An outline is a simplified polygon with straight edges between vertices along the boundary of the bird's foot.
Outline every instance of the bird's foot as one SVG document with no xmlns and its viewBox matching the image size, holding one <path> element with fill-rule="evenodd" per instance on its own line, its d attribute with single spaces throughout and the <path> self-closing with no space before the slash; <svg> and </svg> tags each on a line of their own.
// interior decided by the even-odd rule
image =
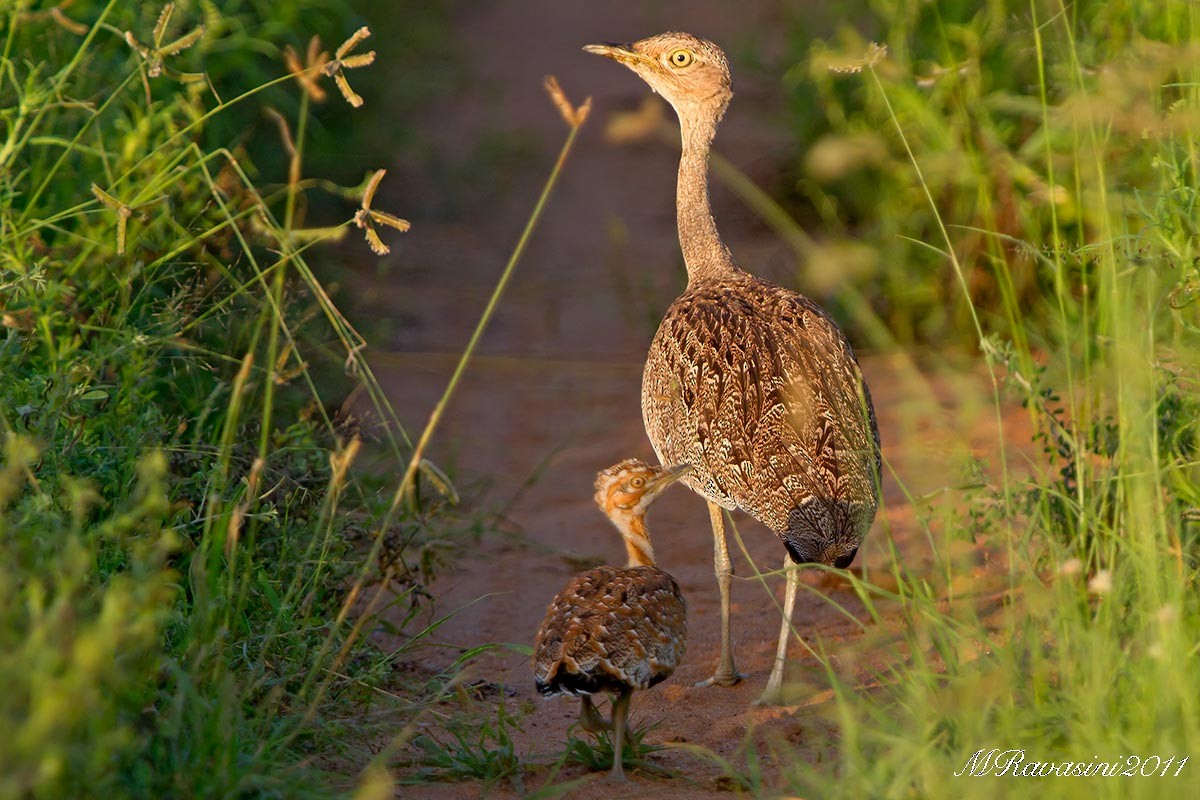
<svg viewBox="0 0 1200 800">
<path fill-rule="evenodd" d="M 625 785 L 630 781 L 622 770 L 613 769 L 607 776 L 600 780 L 602 783 L 619 785 Z"/>
<path fill-rule="evenodd" d="M 719 670 L 710 677 L 694 684 L 695 689 L 710 686 L 732 687 L 749 677 L 747 674 L 739 672 L 735 670 Z"/>
<path fill-rule="evenodd" d="M 753 703 L 757 706 L 780 706 L 785 705 L 783 672 L 785 667 L 781 660 L 777 660 L 762 693 Z"/>
</svg>

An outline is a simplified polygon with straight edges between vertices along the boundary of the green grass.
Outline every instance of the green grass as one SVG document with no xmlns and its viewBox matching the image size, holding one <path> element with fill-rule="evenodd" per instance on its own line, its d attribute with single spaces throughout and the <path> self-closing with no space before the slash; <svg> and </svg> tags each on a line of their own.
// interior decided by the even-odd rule
<svg viewBox="0 0 1200 800">
<path fill-rule="evenodd" d="M 794 128 L 807 136 L 797 147 L 788 199 L 804 218 L 816 218 L 824 240 L 870 243 L 876 257 L 858 265 L 855 277 L 901 342 L 940 341 L 949 335 L 965 345 L 973 342 L 972 308 L 992 330 L 1019 341 L 1030 326 L 1041 329 L 1077 309 L 1040 302 L 1068 285 L 1079 286 L 1096 261 L 1080 258 L 1082 247 L 1143 229 L 1156 219 L 1155 204 L 1171 195 L 1186 205 L 1187 171 L 1180 186 L 1171 172 L 1183 168 L 1192 111 L 1187 101 L 1194 62 L 1188 3 L 1081 2 L 873 0 L 847 10 L 842 28 L 830 40 L 809 42 L 800 16 L 788 79 Z M 870 81 L 855 74 L 873 36 L 889 46 Z M 953 230 L 962 276 L 943 255 L 913 245 L 911 239 L 945 250 L 938 217 Z M 891 125 L 893 115 L 904 130 L 915 161 Z M 1185 253 L 1175 252 L 1174 268 L 1188 270 Z M 1057 268 L 1043 269 L 1037 254 L 1047 255 Z M 1101 157 L 1104 177 L 1095 173 Z"/>
<path fill-rule="evenodd" d="M 364 187 L 330 187 L 343 215 L 336 226 L 304 228 L 305 199 L 319 185 L 303 173 L 312 104 L 279 59 L 281 30 L 303 49 L 302 20 L 318 20 L 336 42 L 357 27 L 338 2 L 147 5 L 81 2 L 50 12 L 23 2 L 0 9 L 0 395 L 0 679 L 6 687 L 0 702 L 0 797 L 325 797 L 353 786 L 368 742 L 389 736 L 404 704 L 390 706 L 392 718 L 363 711 L 365 700 L 400 684 L 393 661 L 368 639 L 384 601 L 418 604 L 433 561 L 419 557 L 431 537 L 453 524 L 453 492 L 435 466 L 420 460 L 409 482 L 422 488 L 393 502 L 384 484 L 354 467 L 363 446 L 357 425 L 332 410 L 357 387 L 382 422 L 372 429 L 371 457 L 404 464 L 412 448 L 361 356 L 363 341 L 338 309 L 307 260 L 313 247 L 347 234 Z M 221 133 L 282 98 L 293 111 L 270 125 L 286 143 L 288 174 L 260 183 L 253 153 Z M 363 775 L 363 796 L 391 796 L 387 776 L 374 767 Z M 352 114 L 326 78 L 330 101 Z"/>
<path fill-rule="evenodd" d="M 514 744 L 510 731 L 522 729 L 520 720 L 509 711 L 503 703 L 496 706 L 494 717 L 472 720 L 461 714 L 448 719 L 442 731 L 425 730 L 412 739 L 412 754 L 409 759 L 414 768 L 402 781 L 415 784 L 442 780 L 476 780 L 482 782 L 484 793 L 501 781 L 510 780 L 519 790 L 522 786 L 521 775 L 524 766 Z"/>
<path fill-rule="evenodd" d="M 427 585 L 461 535 L 477 535 L 483 523 L 458 511 L 459 493 L 445 472 L 424 454 L 519 260 L 587 112 L 560 105 L 570 129 L 558 162 L 437 407 L 418 437 L 410 442 L 363 357 L 365 341 L 340 311 L 310 261 L 323 245 L 361 235 L 358 247 L 382 253 L 407 222 L 387 212 L 375 194 L 384 173 L 374 169 L 355 187 L 308 175 L 308 156 L 330 132 L 330 105 L 349 117 L 374 57 L 369 35 L 338 2 L 169 4 L 154 9 L 113 2 L 5 8 L 0 67 L 0 447 L 0 678 L 7 687 L 0 705 L 0 797 L 391 797 L 390 760 L 434 705 L 452 691 L 471 650 L 444 672 L 421 680 L 402 661 L 448 618 L 410 630 L 429 597 Z M 307 20 L 331 26 L 341 45 L 289 66 L 283 43 L 304 52 Z M 277 137 L 270 147 L 242 132 L 257 114 Z M 339 211 L 336 223 L 305 222 L 313 199 Z M 435 24 L 411 26 L 397 41 L 429 36 Z M 504 759 L 489 757 L 479 770 L 504 773 Z M 264 178 L 280 152 L 285 160 L 275 182 Z"/>
<path fill-rule="evenodd" d="M 1023 403 L 1036 433 L 1034 458 L 1020 456 L 1022 443 L 1000 436 L 980 470 L 988 485 L 935 506 L 914 498 L 938 557 L 934 574 L 913 573 L 896 553 L 889 588 L 855 580 L 870 621 L 860 645 L 829 660 L 836 647 L 819 640 L 839 756 L 835 764 L 804 762 L 779 743 L 769 755 L 781 767 L 780 790 L 805 796 L 926 798 L 1024 795 L 1094 798 L 1192 796 L 1200 782 L 1198 565 L 1200 561 L 1200 319 L 1198 315 L 1196 188 L 1200 183 L 1196 119 L 1200 105 L 1200 14 L 1183 1 L 1061 4 L 1056 0 L 870 3 L 888 53 L 881 56 L 848 27 L 832 43 L 816 43 L 795 78 L 815 82 L 832 131 L 811 149 L 801 190 L 831 229 L 872 245 L 879 270 L 862 288 L 903 341 L 948 334 L 974 346 L 994 385 L 998 422 L 1002 403 Z M 1023 749 L 1028 762 L 1114 763 L 1157 774 L 1170 758 L 1190 758 L 1178 777 L 956 777 L 976 751 Z M 997 555 L 999 583 L 980 585 L 972 566 L 949 556 L 965 538 Z M 893 654 L 870 671 L 846 666 L 883 653 Z M 899 609 L 902 629 L 885 631 L 884 618 Z"/>
<path fill-rule="evenodd" d="M 548 197 L 544 194 L 432 419 L 414 445 L 403 434 L 360 355 L 363 342 L 313 272 L 314 247 L 347 234 L 367 183 L 343 188 L 309 175 L 310 155 L 354 113 L 333 90 L 319 113 L 280 63 L 280 36 L 302 51 L 311 32 L 325 33 L 327 50 L 359 26 L 340 3 L 246 3 L 181 3 L 156 37 L 160 7 L 81 2 L 61 9 L 68 21 L 18 5 L 0 11 L 0 675 L 0 797 L 181 796 L 390 797 L 389 759 L 411 739 L 425 779 L 470 777 L 496 785 L 548 767 L 541 796 L 571 791 L 553 777 L 568 762 L 604 770 L 612 750 L 575 739 L 562 752 L 529 760 L 511 744 L 519 713 L 473 724 L 453 717 L 436 736 L 420 726 L 453 687 L 455 669 L 417 686 L 394 669 L 416 640 L 380 654 L 369 639 L 385 606 L 407 609 L 412 622 L 455 525 L 454 486 L 422 456 Z M 837 757 L 806 758 L 787 744 L 749 736 L 734 758 L 713 759 L 730 789 L 754 795 L 908 798 L 991 797 L 1030 792 L 1059 797 L 1191 796 L 1200 782 L 1200 601 L 1196 590 L 1200 542 L 1200 279 L 1195 198 L 1200 180 L 1200 12 L 1183 0 L 1060 3 L 1056 0 L 873 0 L 861 25 L 795 55 L 796 107 L 820 114 L 822 137 L 796 159 L 796 186 L 771 199 L 719 161 L 715 171 L 804 255 L 855 252 L 856 275 L 813 275 L 871 342 L 954 342 L 957 362 L 979 362 L 992 380 L 997 422 L 1005 405 L 1023 404 L 1036 437 L 1031 444 L 998 437 L 971 488 L 911 499 L 936 562 L 918 573 L 896 553 L 889 574 L 852 580 L 866 613 L 863 636 L 851 646 L 805 637 L 822 658 L 809 690 L 833 690 L 813 722 Z M 1179 777 L 956 777 L 976 751 L 1024 749 L 1027 761 L 1109 762 L 1129 756 L 1189 759 Z M 367 447 L 333 409 L 356 385 L 375 406 L 381 441 Z M 256 137 L 238 138 L 268 104 L 282 112 L 264 128 L 294 143 L 277 168 Z M 354 467 L 369 457 L 407 467 L 391 487 Z M 204 23 L 191 47 L 166 54 L 160 76 L 148 42 L 173 43 Z M 994 557 L 987 578 L 956 557 L 966 540 Z M 783 209 L 823 223 L 817 239 L 806 239 Z M 318 201 L 341 215 L 308 227 L 305 210 Z M 368 767 L 365 747 L 392 740 Z"/>
<path fill-rule="evenodd" d="M 606 730 L 593 734 L 585 734 L 582 738 L 569 730 L 563 758 L 565 764 L 579 765 L 593 772 L 607 772 L 613 767 L 615 755 L 612 738 Z M 623 744 L 623 766 L 637 774 L 653 777 L 681 777 L 651 760 L 649 756 L 666 748 L 646 741 L 646 736 L 651 733 L 661 734 L 656 723 L 630 726 Z"/>
<path fill-rule="evenodd" d="M 586 733 L 575 723 L 568 728 L 565 746 L 553 741 L 544 752 L 521 753 L 513 739 L 514 732 L 524 732 L 524 719 L 535 710 L 527 701 L 512 708 L 503 699 L 493 705 L 470 698 L 464 687 L 460 687 L 457 708 L 445 708 L 425 717 L 401 760 L 401 784 L 410 785 L 448 781 L 474 781 L 484 795 L 499 784 L 508 783 L 520 796 L 547 797 L 563 796 L 613 768 L 614 751 L 609 732 Z M 631 726 L 623 744 L 623 763 L 627 770 L 642 778 L 686 780 L 686 776 L 665 768 L 650 757 L 666 747 L 646 741 L 647 734 L 659 734 L 657 722 Z M 583 776 L 566 781 L 559 780 L 560 771 L 570 767 L 588 770 Z M 525 777 L 530 777 L 539 786 L 530 794 Z"/>
</svg>

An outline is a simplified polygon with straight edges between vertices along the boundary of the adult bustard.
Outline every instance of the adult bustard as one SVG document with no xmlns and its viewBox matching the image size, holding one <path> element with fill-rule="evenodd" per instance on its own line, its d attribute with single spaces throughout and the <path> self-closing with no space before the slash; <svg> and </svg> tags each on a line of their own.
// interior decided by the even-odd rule
<svg viewBox="0 0 1200 800">
<path fill-rule="evenodd" d="M 681 126 L 682 148 L 677 187 L 678 233 L 688 276 L 687 290 L 672 303 L 652 342 L 643 375 L 642 406 L 646 431 L 661 462 L 691 464 L 694 469 L 682 482 L 707 499 L 714 538 L 714 563 L 721 595 L 722 643 L 719 667 L 706 684 L 731 685 L 741 680 L 732 655 L 729 614 L 731 569 L 721 509 L 741 508 L 778 534 L 792 561 L 848 567 L 873 520 L 878 503 L 881 467 L 878 433 L 869 393 L 848 341 L 830 317 L 807 297 L 755 277 L 738 268 L 720 238 L 708 204 L 707 161 L 715 130 L 732 96 L 728 61 L 719 46 L 684 33 L 665 33 L 629 44 L 586 45 L 585 51 L 611 58 L 630 68 L 675 108 Z M 799 574 L 784 558 L 788 578 L 777 657 L 760 703 L 778 703 Z"/>
<path fill-rule="evenodd" d="M 631 691 L 649 688 L 670 676 L 683 656 L 686 642 L 686 606 L 678 585 L 672 576 L 657 568 L 645 521 L 648 506 L 672 483 L 691 469 L 687 465 L 666 469 L 629 458 L 597 474 L 595 501 L 622 534 L 628 555 L 627 567 L 601 566 L 575 577 L 552 601 L 536 637 L 534 651 L 535 685 L 543 696 L 569 694 L 581 697 L 581 725 L 588 731 L 612 730 L 614 759 L 611 777 L 623 779 L 622 750 Z M 615 692 L 611 721 L 602 719 L 591 701 L 592 693 Z"/>
</svg>

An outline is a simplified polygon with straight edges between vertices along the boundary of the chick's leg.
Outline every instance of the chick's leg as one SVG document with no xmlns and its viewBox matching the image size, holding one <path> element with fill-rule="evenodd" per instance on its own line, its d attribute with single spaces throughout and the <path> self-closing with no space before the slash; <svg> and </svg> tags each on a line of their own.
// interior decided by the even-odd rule
<svg viewBox="0 0 1200 800">
<path fill-rule="evenodd" d="M 603 718 L 599 713 L 592 701 L 590 695 L 581 695 L 580 725 L 586 731 L 593 733 L 612 730 L 612 722 Z"/>
<path fill-rule="evenodd" d="M 628 717 L 631 695 L 631 691 L 627 689 L 618 696 L 613 705 L 612 718 L 613 744 L 613 767 L 608 779 L 614 782 L 622 782 L 626 780 L 623 769 L 623 749 Z"/>
</svg>

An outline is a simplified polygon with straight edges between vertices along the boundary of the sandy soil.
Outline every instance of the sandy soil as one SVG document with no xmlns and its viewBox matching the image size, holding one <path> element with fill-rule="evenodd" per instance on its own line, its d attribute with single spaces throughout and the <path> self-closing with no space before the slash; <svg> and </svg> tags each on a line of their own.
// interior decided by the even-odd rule
<svg viewBox="0 0 1200 800">
<path fill-rule="evenodd" d="M 628 39 L 680 27 L 734 47 L 750 30 L 772 29 L 768 3 L 694 3 L 580 4 L 541 1 L 464 5 L 455 32 L 478 80 L 467 92 L 440 102 L 425 124 L 449 160 L 465 157 L 487 130 L 516 131 L 533 143 L 538 164 L 501 187 L 481 173 L 478 184 L 496 201 L 467 219 L 422 219 L 419 208 L 436 205 L 439 188 L 400 161 L 382 206 L 413 219 L 414 227 L 390 256 L 391 271 L 383 281 L 365 272 L 351 284 L 366 312 L 394 321 L 395 337 L 370 351 L 370 360 L 406 424 L 419 429 L 441 390 L 532 205 L 565 129 L 540 89 L 543 75 L 554 72 L 573 97 L 594 96 L 595 110 L 538 233 L 430 453 L 466 483 L 486 480 L 482 508 L 503 508 L 519 536 L 491 536 L 462 556 L 432 589 L 439 599 L 429 617 L 461 609 L 418 660 L 421 668 L 443 669 L 460 650 L 486 642 L 530 643 L 548 602 L 584 559 L 620 562 L 621 540 L 591 504 L 594 472 L 626 456 L 653 457 L 639 418 L 640 368 L 657 319 L 684 282 L 672 215 L 676 154 L 666 145 L 612 146 L 601 137 L 606 114 L 635 107 L 646 93 L 641 83 L 616 65 L 578 51 L 587 41 Z M 694 743 L 731 758 L 748 736 L 783 736 L 806 758 L 823 758 L 837 752 L 830 727 L 818 712 L 830 699 L 817 659 L 794 641 L 788 675 L 794 706 L 755 708 L 774 654 L 782 577 L 755 578 L 755 568 L 777 569 L 784 552 L 771 533 L 741 514 L 736 517 L 747 550 L 735 553 L 734 615 L 736 656 L 750 678 L 735 688 L 693 688 L 716 664 L 719 616 L 710 533 L 703 501 L 680 487 L 657 503 L 649 521 L 661 566 L 675 575 L 689 600 L 689 655 L 672 680 L 633 699 L 634 723 L 659 722 L 649 741 Z M 884 507 L 856 565 L 885 582 L 893 545 L 909 569 L 921 573 L 934 556 L 905 492 L 920 496 L 956 482 L 970 457 L 994 459 L 998 440 L 988 383 L 979 375 L 916 367 L 908 358 L 862 355 L 876 402 L 887 465 Z M 851 590 L 837 579 L 809 573 L 794 620 L 800 632 L 842 659 L 871 659 L 860 647 L 867 615 Z M 561 748 L 578 704 L 536 699 L 526 658 L 502 653 L 478 662 L 469 677 L 500 684 L 516 704 L 535 704 L 517 744 L 523 753 L 546 754 Z M 737 81 L 735 99 L 716 146 L 753 177 L 768 180 L 781 148 L 768 123 L 775 91 Z M 722 233 L 744 268 L 786 283 L 794 265 L 787 251 L 724 191 L 716 189 L 713 202 Z M 570 796 L 584 798 L 729 796 L 716 768 L 680 751 L 657 753 L 656 762 L 689 775 L 693 782 L 638 776 L 622 789 L 591 783 Z M 479 797 L 479 786 L 454 784 L 402 789 L 401 797 Z M 513 787 L 503 784 L 488 796 L 510 797 Z M 533 790 L 544 777 L 532 775 L 525 782 Z M 1020 429 L 1021 414 L 1007 420 Z"/>
</svg>

